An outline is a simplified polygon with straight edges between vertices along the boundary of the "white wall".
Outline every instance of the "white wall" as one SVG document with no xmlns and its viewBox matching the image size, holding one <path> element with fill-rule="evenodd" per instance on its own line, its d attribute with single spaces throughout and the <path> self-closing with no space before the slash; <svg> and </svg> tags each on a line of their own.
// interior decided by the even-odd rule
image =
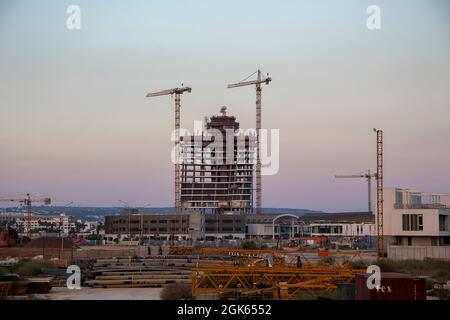
<svg viewBox="0 0 450 320">
<path fill-rule="evenodd" d="M 388 258 L 395 260 L 406 260 L 408 259 L 423 260 L 426 258 L 433 258 L 437 259 L 450 260 L 450 246 L 393 246 L 389 245 L 387 250 Z"/>
<path fill-rule="evenodd" d="M 342 226 L 342 233 L 337 234 L 335 233 L 311 233 L 311 235 L 316 236 L 337 236 L 356 237 L 361 236 L 376 236 L 376 228 L 375 224 L 369 223 L 312 223 L 309 227 L 320 226 Z M 359 233 L 358 231 L 359 228 Z"/>
<path fill-rule="evenodd" d="M 247 223 L 248 235 L 255 236 L 272 236 L 273 234 L 273 228 L 272 224 L 248 224 Z"/>
<path fill-rule="evenodd" d="M 439 232 L 439 214 L 450 215 L 450 210 L 438 209 L 395 209 L 394 207 L 396 196 L 395 194 L 396 190 L 395 188 L 384 188 L 384 195 L 383 218 L 383 231 L 385 236 L 431 236 L 448 235 L 448 232 Z M 402 214 L 419 214 L 423 215 L 423 231 L 403 231 L 402 220 Z M 441 203 L 442 201 L 442 195 L 441 197 Z"/>
</svg>

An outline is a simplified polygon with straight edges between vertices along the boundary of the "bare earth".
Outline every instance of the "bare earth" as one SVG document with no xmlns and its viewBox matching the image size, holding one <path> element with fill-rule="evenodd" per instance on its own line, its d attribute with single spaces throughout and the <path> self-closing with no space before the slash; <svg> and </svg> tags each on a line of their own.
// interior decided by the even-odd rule
<svg viewBox="0 0 450 320">
<path fill-rule="evenodd" d="M 74 289 L 72 290 L 62 287 L 53 287 L 50 293 L 39 295 L 39 299 L 62 300 L 160 300 L 160 293 L 163 288 L 95 288 L 85 287 L 78 290 Z"/>
</svg>

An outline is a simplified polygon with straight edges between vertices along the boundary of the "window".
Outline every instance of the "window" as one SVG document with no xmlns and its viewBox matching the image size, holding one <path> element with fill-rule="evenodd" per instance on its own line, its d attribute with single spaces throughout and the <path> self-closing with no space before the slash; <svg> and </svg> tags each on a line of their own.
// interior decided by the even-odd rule
<svg viewBox="0 0 450 320">
<path fill-rule="evenodd" d="M 402 230 L 405 231 L 423 231 L 423 215 L 421 214 L 403 214 L 402 217 Z"/>
<path fill-rule="evenodd" d="M 448 217 L 450 216 L 443 215 L 439 215 L 439 231 L 448 231 Z"/>
</svg>

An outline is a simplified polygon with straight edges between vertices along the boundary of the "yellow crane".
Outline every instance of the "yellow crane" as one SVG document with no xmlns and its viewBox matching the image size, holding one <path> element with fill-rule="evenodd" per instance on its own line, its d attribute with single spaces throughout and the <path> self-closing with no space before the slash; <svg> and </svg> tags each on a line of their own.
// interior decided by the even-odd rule
<svg viewBox="0 0 450 320">
<path fill-rule="evenodd" d="M 11 199 L 6 198 L 0 199 L 1 202 L 17 202 L 21 204 L 22 205 L 26 206 L 26 224 L 27 234 L 30 239 L 31 237 L 31 223 L 32 207 L 32 203 L 42 203 L 45 205 L 50 205 L 52 200 L 48 197 L 42 198 L 31 198 L 31 194 L 27 193 L 25 198 L 9 198 Z"/>
</svg>

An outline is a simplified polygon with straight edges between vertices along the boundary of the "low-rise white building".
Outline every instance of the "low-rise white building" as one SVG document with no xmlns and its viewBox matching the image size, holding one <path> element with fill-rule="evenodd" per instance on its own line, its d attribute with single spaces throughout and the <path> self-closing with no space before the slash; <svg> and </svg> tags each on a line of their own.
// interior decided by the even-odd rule
<svg viewBox="0 0 450 320">
<path fill-rule="evenodd" d="M 46 232 L 61 232 L 67 236 L 71 228 L 74 228 L 75 224 L 70 222 L 70 218 L 67 214 L 53 215 L 41 215 L 31 214 L 30 227 L 33 233 L 45 231 Z M 16 220 L 16 225 L 19 230 L 23 230 L 24 234 L 28 232 L 28 226 L 26 214 L 21 214 Z"/>
<path fill-rule="evenodd" d="M 376 228 L 374 222 L 374 216 L 369 212 L 343 212 L 341 213 L 313 214 L 301 216 L 286 214 L 275 215 L 277 214 L 248 215 L 246 225 L 246 233 L 249 238 L 276 238 L 289 236 L 290 237 L 300 237 L 304 236 L 321 237 L 347 237 L 351 238 L 364 237 L 372 237 L 376 236 Z"/>
<path fill-rule="evenodd" d="M 385 245 L 430 246 L 450 245 L 450 195 L 440 195 L 422 192 L 415 190 L 395 188 L 384 188 L 384 194 L 383 217 L 383 229 Z"/>
<path fill-rule="evenodd" d="M 320 222 L 318 223 L 312 223 L 308 226 L 310 231 L 310 235 L 313 236 L 341 237 L 359 237 L 376 236 L 376 228 L 374 223 L 367 223 L 345 222 Z"/>
</svg>

